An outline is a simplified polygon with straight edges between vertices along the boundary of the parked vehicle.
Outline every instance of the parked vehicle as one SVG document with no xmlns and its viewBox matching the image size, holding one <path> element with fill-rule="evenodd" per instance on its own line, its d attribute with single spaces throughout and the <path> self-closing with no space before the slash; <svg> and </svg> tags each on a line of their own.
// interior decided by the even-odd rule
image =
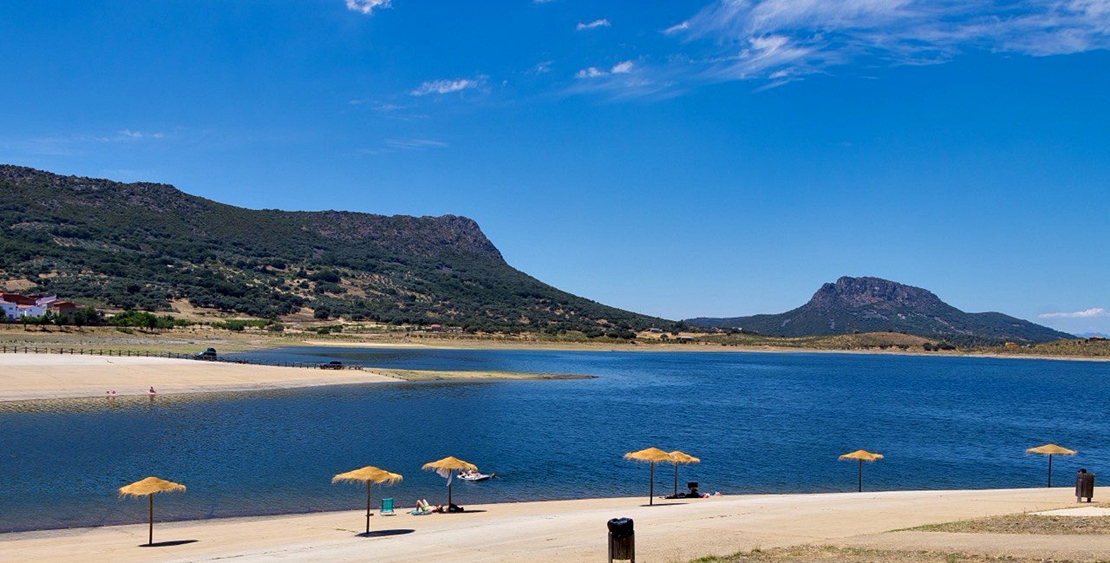
<svg viewBox="0 0 1110 563">
<path fill-rule="evenodd" d="M 344 369 L 344 364 L 340 361 L 332 361 L 318 365 L 320 369 L 329 369 L 340 370 Z"/>
<path fill-rule="evenodd" d="M 210 347 L 204 351 L 195 355 L 194 358 L 200 360 L 204 360 L 213 361 L 217 359 L 217 353 L 215 349 Z"/>
</svg>

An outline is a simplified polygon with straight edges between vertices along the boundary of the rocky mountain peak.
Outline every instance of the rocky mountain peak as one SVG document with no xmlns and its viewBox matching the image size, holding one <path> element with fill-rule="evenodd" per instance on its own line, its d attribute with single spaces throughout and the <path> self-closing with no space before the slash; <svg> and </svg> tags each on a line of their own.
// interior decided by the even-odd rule
<svg viewBox="0 0 1110 563">
<path fill-rule="evenodd" d="M 824 310 L 830 310 L 844 307 L 855 308 L 869 306 L 888 308 L 931 309 L 943 303 L 936 295 L 924 289 L 874 277 L 862 277 L 856 278 L 845 276 L 840 278 L 834 283 L 825 283 L 813 296 L 808 306 Z"/>
</svg>

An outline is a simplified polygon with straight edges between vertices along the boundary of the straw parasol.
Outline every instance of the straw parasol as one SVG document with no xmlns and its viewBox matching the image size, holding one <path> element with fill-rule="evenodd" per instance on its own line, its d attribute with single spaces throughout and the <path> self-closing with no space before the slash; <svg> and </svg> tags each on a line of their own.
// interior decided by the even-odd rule
<svg viewBox="0 0 1110 563">
<path fill-rule="evenodd" d="M 186 486 L 151 476 L 118 489 L 119 496 L 147 496 L 149 503 L 149 530 L 148 545 L 153 545 L 153 494 L 161 492 L 169 492 L 186 491 Z"/>
<path fill-rule="evenodd" d="M 335 475 L 332 479 L 332 483 L 341 482 L 365 482 L 367 493 L 366 500 L 367 504 L 366 513 L 366 532 L 368 535 L 370 531 L 371 503 L 371 484 L 374 483 L 390 485 L 401 481 L 403 476 L 389 472 L 373 466 L 367 466 L 359 469 Z"/>
<path fill-rule="evenodd" d="M 1048 487 L 1052 486 L 1051 478 L 1052 464 L 1052 455 L 1074 455 L 1078 452 L 1051 443 L 1040 446 L 1027 449 L 1025 453 L 1039 454 L 1048 456 Z"/>
<path fill-rule="evenodd" d="M 838 456 L 838 460 L 858 460 L 859 464 L 858 469 L 858 492 L 862 492 L 862 463 L 865 461 L 872 462 L 879 459 L 881 459 L 885 456 L 877 453 L 868 452 L 865 450 L 862 449 Z"/>
<path fill-rule="evenodd" d="M 678 464 L 685 464 L 700 463 L 700 459 L 680 451 L 676 450 L 668 453 L 674 465 L 674 495 L 677 496 L 678 470 Z"/>
<path fill-rule="evenodd" d="M 468 470 L 477 471 L 477 467 L 472 464 L 454 457 L 449 456 L 442 459 L 424 464 L 421 469 L 435 471 L 441 476 L 447 479 L 448 495 L 448 508 L 452 503 L 451 489 L 453 472 L 459 470 Z"/>
<path fill-rule="evenodd" d="M 624 454 L 624 459 L 635 461 L 646 462 L 650 463 L 649 477 L 650 481 L 649 488 L 649 505 L 653 505 L 654 489 L 654 463 L 673 460 L 670 454 L 655 447 L 650 447 L 645 449 Z"/>
</svg>

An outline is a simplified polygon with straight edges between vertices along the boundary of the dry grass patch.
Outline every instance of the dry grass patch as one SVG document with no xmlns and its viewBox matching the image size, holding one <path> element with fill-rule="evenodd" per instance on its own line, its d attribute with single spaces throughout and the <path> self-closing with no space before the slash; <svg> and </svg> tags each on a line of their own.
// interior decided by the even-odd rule
<svg viewBox="0 0 1110 563">
<path fill-rule="evenodd" d="M 797 546 L 793 547 L 764 550 L 758 549 L 725 557 L 707 557 L 694 560 L 689 563 L 819 563 L 826 562 L 849 563 L 1048 563 L 1071 563 L 1070 559 L 1051 559 L 980 555 L 954 552 L 879 550 L 873 549 L 845 548 L 829 546 Z"/>
<path fill-rule="evenodd" d="M 910 530 L 915 531 L 966 533 L 1036 534 L 1041 535 L 1067 535 L 1110 534 L 1110 516 L 1093 516 L 1087 517 L 1016 514 L 922 526 Z"/>
</svg>

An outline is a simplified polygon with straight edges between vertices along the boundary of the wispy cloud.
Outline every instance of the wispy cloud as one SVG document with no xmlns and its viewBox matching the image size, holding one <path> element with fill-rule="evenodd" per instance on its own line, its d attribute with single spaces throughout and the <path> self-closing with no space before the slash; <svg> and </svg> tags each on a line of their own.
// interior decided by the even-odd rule
<svg viewBox="0 0 1110 563">
<path fill-rule="evenodd" d="M 1091 318 L 1110 317 L 1110 312 L 1108 312 L 1102 308 L 1091 308 L 1083 311 L 1073 312 L 1067 312 L 1047 313 L 1039 315 L 1038 318 L 1046 319 L 1063 318 Z"/>
<path fill-rule="evenodd" d="M 377 8 L 391 8 L 391 0 L 345 0 L 347 8 L 352 11 L 358 12 L 362 14 L 369 15 Z"/>
<path fill-rule="evenodd" d="M 627 74 L 631 72 L 633 67 L 633 62 L 629 60 L 618 63 L 609 70 L 613 74 Z"/>
<path fill-rule="evenodd" d="M 368 148 L 359 150 L 358 153 L 369 155 L 381 155 L 406 151 L 420 151 L 432 149 L 441 149 L 450 147 L 447 143 L 439 140 L 423 138 L 404 138 L 400 139 L 389 139 L 382 142 L 382 146 L 375 148 Z"/>
<path fill-rule="evenodd" d="M 106 146 L 118 144 L 129 144 L 152 143 L 174 138 L 161 132 L 153 131 L 142 131 L 127 129 L 123 129 L 110 133 L 88 134 L 76 134 L 65 136 L 39 137 L 28 139 L 22 139 L 0 140 L 0 148 L 15 151 L 19 153 L 39 155 L 67 155 L 80 154 Z"/>
<path fill-rule="evenodd" d="M 551 71 L 554 60 L 547 60 L 536 64 L 533 68 L 532 71 L 533 74 L 545 74 Z"/>
<path fill-rule="evenodd" d="M 449 145 L 444 142 L 432 139 L 425 139 L 415 138 L 413 139 L 395 139 L 385 141 L 385 144 L 390 147 L 403 150 L 420 150 L 432 148 L 445 148 Z"/>
<path fill-rule="evenodd" d="M 663 31 L 664 34 L 671 35 L 679 32 L 684 31 L 689 29 L 689 21 L 684 21 L 674 25 L 667 28 Z"/>
<path fill-rule="evenodd" d="M 149 139 L 162 139 L 165 135 L 160 132 L 151 132 L 133 131 L 129 129 L 125 129 L 118 132 L 116 136 L 97 138 L 99 140 L 106 142 L 134 140 Z"/>
<path fill-rule="evenodd" d="M 484 77 L 472 79 L 440 80 L 426 81 L 417 88 L 409 93 L 414 96 L 423 96 L 431 94 L 441 95 L 479 87 L 484 83 Z"/>
<path fill-rule="evenodd" d="M 968 51 L 1004 52 L 1034 56 L 1065 54 L 1110 48 L 1110 1 L 1098 0 L 718 0 L 684 21 L 665 29 L 663 34 L 683 39 L 683 48 L 694 60 L 701 80 L 791 80 L 858 62 L 876 65 L 928 64 L 946 61 Z"/>
<path fill-rule="evenodd" d="M 668 69 L 664 67 L 645 67 L 631 60 L 627 60 L 615 64 L 608 68 L 588 67 L 577 72 L 574 83 L 564 91 L 568 94 L 601 94 L 612 99 L 628 99 L 632 98 L 649 99 L 669 98 L 681 94 L 681 86 L 667 73 Z"/>
<path fill-rule="evenodd" d="M 608 70 L 604 70 L 594 67 L 590 67 L 578 71 L 575 75 L 576 78 L 595 78 L 607 76 L 613 74 L 628 74 L 632 72 L 633 66 L 633 62 L 629 60 L 618 63 Z"/>
<path fill-rule="evenodd" d="M 608 19 L 603 18 L 592 21 L 588 23 L 578 23 L 575 30 L 581 31 L 594 29 L 602 27 L 610 27 L 611 25 Z"/>
</svg>

